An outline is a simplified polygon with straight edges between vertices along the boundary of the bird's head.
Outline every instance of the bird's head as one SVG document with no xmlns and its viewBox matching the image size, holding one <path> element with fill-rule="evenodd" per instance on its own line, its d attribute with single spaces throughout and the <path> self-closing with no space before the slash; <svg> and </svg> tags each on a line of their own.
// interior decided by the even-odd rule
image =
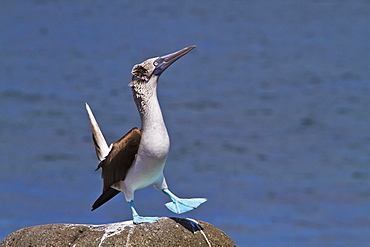
<svg viewBox="0 0 370 247">
<path fill-rule="evenodd" d="M 132 80 L 129 86 L 134 88 L 139 85 L 143 86 L 143 84 L 148 84 L 150 81 L 157 82 L 160 75 L 172 64 L 177 60 L 195 48 L 195 44 L 194 46 L 190 46 L 182 49 L 176 52 L 163 56 L 159 57 L 151 58 L 141 63 L 134 66 L 132 70 Z"/>
</svg>

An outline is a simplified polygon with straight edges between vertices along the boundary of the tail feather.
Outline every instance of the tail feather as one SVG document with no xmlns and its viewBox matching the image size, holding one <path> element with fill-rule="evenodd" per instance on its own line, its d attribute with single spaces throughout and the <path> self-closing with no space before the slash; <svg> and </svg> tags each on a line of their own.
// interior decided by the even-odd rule
<svg viewBox="0 0 370 247">
<path fill-rule="evenodd" d="M 86 109 L 88 113 L 92 130 L 92 134 L 96 153 L 98 158 L 100 161 L 104 160 L 107 155 L 109 154 L 110 150 L 104 137 L 94 116 L 88 104 L 86 102 Z"/>
<path fill-rule="evenodd" d="M 112 188 L 109 188 L 107 191 L 103 192 L 101 196 L 96 200 L 92 206 L 92 211 L 96 209 L 112 198 L 117 195 L 120 191 L 117 190 Z"/>
</svg>

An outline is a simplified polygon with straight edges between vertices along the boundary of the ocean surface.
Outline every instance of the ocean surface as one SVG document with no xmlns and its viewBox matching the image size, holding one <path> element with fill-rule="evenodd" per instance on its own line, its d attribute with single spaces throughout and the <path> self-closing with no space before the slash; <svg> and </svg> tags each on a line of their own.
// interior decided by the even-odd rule
<svg viewBox="0 0 370 247">
<path fill-rule="evenodd" d="M 370 1 L 364 1 L 71 1 L 35 0 L 31 1 L 1 1 L 0 14 L 0 239 L 23 227 L 52 223 L 82 223 L 101 224 L 132 219 L 122 193 L 94 212 L 90 211 L 92 204 L 102 191 L 100 172 L 93 172 L 98 163 L 93 146 L 88 118 L 84 104 L 89 103 L 108 142 L 115 142 L 134 126 L 140 127 L 139 117 L 128 85 L 132 66 L 148 58 L 168 54 L 190 45 L 198 45 L 195 49 L 171 66 L 160 78 L 158 95 L 171 139 L 171 149 L 165 169 L 166 179 L 172 191 L 182 197 L 207 197 L 209 201 L 197 209 L 182 216 L 206 221 L 223 230 L 240 246 L 370 246 Z M 176 216 L 163 205 L 169 199 L 162 193 L 151 187 L 135 192 L 138 213 L 147 216 Z"/>
</svg>

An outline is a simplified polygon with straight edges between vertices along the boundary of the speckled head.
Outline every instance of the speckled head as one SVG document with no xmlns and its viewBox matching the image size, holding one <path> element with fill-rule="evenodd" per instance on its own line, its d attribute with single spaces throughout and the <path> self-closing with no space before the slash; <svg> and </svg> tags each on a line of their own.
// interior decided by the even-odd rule
<svg viewBox="0 0 370 247">
<path fill-rule="evenodd" d="M 196 47 L 195 44 L 194 46 L 190 46 L 182 49 L 176 52 L 163 56 L 149 59 L 141 63 L 134 66 L 131 73 L 133 75 L 131 83 L 128 85 L 131 87 L 135 87 L 135 85 L 145 83 L 149 81 L 153 77 L 159 77 L 169 66 Z"/>
</svg>

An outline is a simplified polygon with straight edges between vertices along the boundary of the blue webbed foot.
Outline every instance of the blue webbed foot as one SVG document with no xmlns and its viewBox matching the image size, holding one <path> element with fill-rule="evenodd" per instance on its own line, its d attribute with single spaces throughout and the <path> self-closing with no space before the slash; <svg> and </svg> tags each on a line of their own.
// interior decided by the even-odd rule
<svg viewBox="0 0 370 247">
<path fill-rule="evenodd" d="M 168 209 L 175 213 L 180 214 L 190 211 L 196 208 L 203 203 L 207 201 L 207 199 L 203 198 L 193 198 L 191 199 L 178 199 L 171 202 L 165 204 Z"/>
<path fill-rule="evenodd" d="M 171 198 L 172 202 L 166 203 L 165 206 L 170 210 L 175 213 L 180 214 L 190 211 L 196 208 L 203 203 L 207 201 L 207 199 L 205 198 L 201 198 L 183 199 L 179 198 L 172 193 L 167 189 L 163 189 L 164 194 L 165 193 Z"/>
<path fill-rule="evenodd" d="M 129 201 L 130 206 L 132 211 L 133 219 L 133 223 L 137 224 L 144 223 L 151 223 L 156 222 L 158 221 L 158 217 L 143 217 L 139 215 L 138 214 L 135 209 L 134 207 L 134 203 L 133 201 Z"/>
<path fill-rule="evenodd" d="M 158 218 L 156 217 L 143 217 L 138 215 L 134 215 L 133 218 L 133 222 L 134 224 L 147 223 L 153 223 L 158 221 Z"/>
</svg>

